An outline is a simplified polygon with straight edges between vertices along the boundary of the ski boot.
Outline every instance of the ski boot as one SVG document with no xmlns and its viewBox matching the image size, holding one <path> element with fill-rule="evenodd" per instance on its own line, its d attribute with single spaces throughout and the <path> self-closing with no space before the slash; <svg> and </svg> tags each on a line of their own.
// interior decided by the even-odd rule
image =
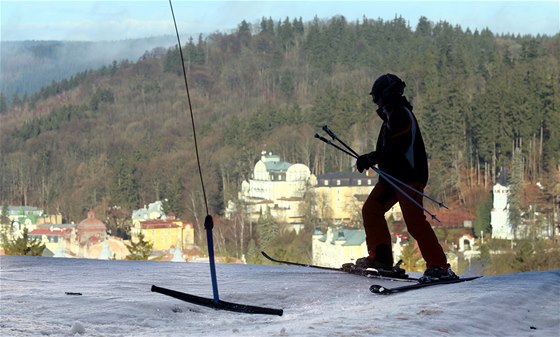
<svg viewBox="0 0 560 337">
<path fill-rule="evenodd" d="M 422 277 L 418 278 L 420 283 L 426 283 L 443 280 L 451 280 L 459 278 L 452 270 L 448 263 L 447 268 L 437 267 L 439 266 L 434 266 L 427 268 Z"/>
</svg>

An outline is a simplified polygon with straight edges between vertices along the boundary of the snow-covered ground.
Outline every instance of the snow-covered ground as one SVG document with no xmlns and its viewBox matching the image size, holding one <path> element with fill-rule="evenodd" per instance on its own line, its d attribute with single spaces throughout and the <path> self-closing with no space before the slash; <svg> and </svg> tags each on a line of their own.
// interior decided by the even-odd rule
<svg viewBox="0 0 560 337">
<path fill-rule="evenodd" d="M 217 264 L 217 271 L 220 299 L 229 302 L 284 309 L 284 316 L 254 315 L 217 310 L 198 306 L 150 291 L 151 285 L 169 288 L 194 295 L 213 298 L 208 264 L 134 261 L 114 261 L 0 256 L 0 336 L 305 336 L 560 336 L 560 271 L 520 273 L 485 277 L 470 282 L 432 287 L 405 293 L 387 296 L 370 294 L 369 286 L 380 281 L 359 276 L 294 266 L 233 265 Z M 67 291 L 83 295 L 66 295 Z"/>
</svg>

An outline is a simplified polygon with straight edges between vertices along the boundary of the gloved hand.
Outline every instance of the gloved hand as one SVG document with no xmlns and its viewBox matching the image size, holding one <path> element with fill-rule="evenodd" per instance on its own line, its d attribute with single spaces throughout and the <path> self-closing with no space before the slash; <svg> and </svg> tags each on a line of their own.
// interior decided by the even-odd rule
<svg viewBox="0 0 560 337">
<path fill-rule="evenodd" d="M 362 155 L 357 158 L 357 162 L 356 165 L 359 172 L 362 173 L 363 171 L 368 169 L 372 167 L 377 164 L 377 160 L 375 151 L 370 153 Z"/>
</svg>

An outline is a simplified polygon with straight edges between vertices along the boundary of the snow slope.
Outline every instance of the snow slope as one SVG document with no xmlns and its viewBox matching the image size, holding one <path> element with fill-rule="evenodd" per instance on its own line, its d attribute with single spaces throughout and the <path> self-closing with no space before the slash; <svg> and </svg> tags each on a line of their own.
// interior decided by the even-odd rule
<svg viewBox="0 0 560 337">
<path fill-rule="evenodd" d="M 217 264 L 220 299 L 229 302 L 284 309 L 284 316 L 253 315 L 214 310 L 184 302 L 150 291 L 152 284 L 212 299 L 209 266 L 203 263 L 173 263 L 137 261 L 114 261 L 0 256 L 0 336 L 293 336 L 560 336 L 560 271 L 520 273 L 486 277 L 470 282 L 432 287 L 406 293 L 387 296 L 375 295 L 369 292 L 369 286 L 379 280 L 341 273 L 291 266 L 235 265 Z M 65 295 L 68 291 L 83 295 Z"/>
</svg>

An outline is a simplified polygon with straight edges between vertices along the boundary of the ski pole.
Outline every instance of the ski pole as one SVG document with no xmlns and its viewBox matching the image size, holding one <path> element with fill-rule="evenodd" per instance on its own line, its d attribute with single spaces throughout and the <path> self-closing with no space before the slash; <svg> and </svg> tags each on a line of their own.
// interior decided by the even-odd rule
<svg viewBox="0 0 560 337">
<path fill-rule="evenodd" d="M 419 194 L 426 198 L 435 203 L 440 207 L 442 207 L 448 209 L 448 208 L 444 203 L 437 200 L 429 196 L 409 185 L 396 178 L 381 170 L 375 167 L 372 167 L 373 170 L 381 176 L 385 178 L 388 180 L 390 179 L 397 182 L 398 183 Z"/>
<path fill-rule="evenodd" d="M 385 180 L 392 186 L 400 192 L 411 201 L 418 207 L 431 216 L 432 219 L 437 221 L 441 223 L 441 222 L 437 217 L 437 216 L 429 211 L 425 208 L 417 201 L 411 196 L 400 188 L 395 182 L 390 179 L 387 179 L 385 176 Z M 410 186 L 406 185 L 408 187 L 412 189 Z M 377 173 L 377 169 L 373 169 L 376 171 Z M 424 194 L 420 193 L 421 194 L 423 195 Z"/>
<path fill-rule="evenodd" d="M 426 209 L 407 193 L 404 191 L 391 180 L 392 177 L 387 175 L 382 171 L 376 168 L 372 167 L 372 169 L 385 179 L 388 183 L 400 192 L 411 201 L 418 207 L 431 216 L 432 219 L 441 222 L 437 217 L 437 216 Z M 333 140 L 337 140 L 352 152 L 351 153 L 328 140 L 321 136 L 316 133 L 315 137 L 349 155 L 357 159 L 360 156 L 346 144 L 339 139 L 326 125 L 323 130 L 333 137 Z M 397 180 L 399 183 L 417 193 L 420 195 L 427 197 L 425 194 L 417 190 L 411 186 L 407 184 Z M 433 200 L 432 198 L 427 198 L 437 203 L 441 206 L 444 204 Z"/>
<path fill-rule="evenodd" d="M 439 206 L 448 209 L 448 208 L 444 203 L 433 198 L 427 195 L 411 186 L 388 174 L 375 167 L 371 168 L 380 175 L 386 178 L 386 180 L 392 179 L 407 188 L 425 197 Z M 325 125 L 323 129 L 329 136 L 333 138 L 333 140 L 337 140 L 349 150 L 353 153 L 353 155 L 344 150 L 327 140 L 323 138 L 322 140 L 334 146 L 340 150 L 354 157 L 354 158 L 358 158 L 359 156 L 356 151 L 355 151 L 349 146 L 337 137 L 336 134 Z M 317 138 L 321 136 L 316 135 Z"/>
<path fill-rule="evenodd" d="M 329 129 L 327 125 L 326 125 L 322 128 L 331 138 L 332 136 L 333 140 L 337 140 L 351 152 L 354 154 L 355 158 L 359 157 L 359 154 L 355 151 L 349 146 L 337 137 L 332 130 Z"/>
<path fill-rule="evenodd" d="M 344 149 L 333 143 L 332 142 L 316 133 L 315 136 L 315 138 L 317 138 L 326 143 L 333 146 L 339 150 L 357 159 L 359 157 L 355 154 L 351 153 Z"/>
</svg>

